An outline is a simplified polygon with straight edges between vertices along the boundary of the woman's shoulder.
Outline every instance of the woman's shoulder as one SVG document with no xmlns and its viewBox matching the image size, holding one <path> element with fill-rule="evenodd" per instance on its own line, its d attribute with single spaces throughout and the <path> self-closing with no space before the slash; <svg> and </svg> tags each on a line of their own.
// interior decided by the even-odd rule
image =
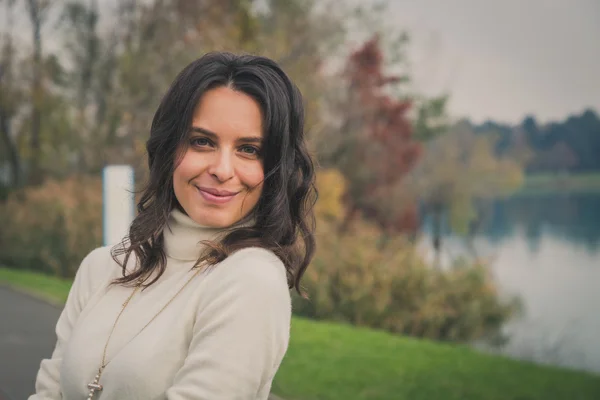
<svg viewBox="0 0 600 400">
<path fill-rule="evenodd" d="M 85 278 L 97 281 L 107 279 L 112 276 L 117 272 L 121 271 L 121 267 L 114 260 L 111 252 L 112 246 L 101 246 L 103 247 L 98 247 L 90 251 L 84 258 L 77 273 L 85 276 Z"/>
<path fill-rule="evenodd" d="M 221 263 L 230 267 L 230 269 L 235 270 L 237 274 L 262 277 L 269 276 L 282 278 L 286 276 L 286 269 L 282 260 L 272 251 L 268 249 L 260 247 L 247 247 L 234 252 Z"/>
<path fill-rule="evenodd" d="M 221 319 L 227 313 L 234 318 L 255 318 L 254 323 L 259 324 L 259 320 L 270 323 L 276 323 L 284 329 L 289 329 L 289 322 L 291 314 L 291 294 L 288 285 L 284 263 L 272 252 L 266 249 L 252 247 L 235 251 L 219 263 L 208 268 L 205 276 L 198 288 L 198 304 L 197 309 L 207 318 L 213 317 Z"/>
<path fill-rule="evenodd" d="M 287 276 L 285 265 L 281 259 L 273 252 L 267 249 L 258 247 L 248 247 L 234 252 L 212 269 L 208 276 L 224 284 L 235 284 L 256 290 L 263 290 L 283 294 L 283 292 L 288 293 Z"/>
<path fill-rule="evenodd" d="M 263 263 L 267 263 L 272 266 L 284 268 L 283 261 L 271 250 L 261 247 L 245 247 L 247 248 L 240 249 L 232 253 L 228 258 L 233 258 L 238 257 L 249 261 Z"/>
</svg>

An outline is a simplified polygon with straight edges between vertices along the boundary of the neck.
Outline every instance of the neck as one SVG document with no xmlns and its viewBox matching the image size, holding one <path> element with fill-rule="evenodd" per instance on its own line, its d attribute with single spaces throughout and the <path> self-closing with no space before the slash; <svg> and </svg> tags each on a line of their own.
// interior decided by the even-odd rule
<svg viewBox="0 0 600 400">
<path fill-rule="evenodd" d="M 222 228 L 214 228 L 200 225 L 178 209 L 173 209 L 170 215 L 168 222 L 163 231 L 165 254 L 171 258 L 182 261 L 196 261 L 199 257 L 205 246 L 200 242 L 205 241 L 215 241 L 221 239 L 226 229 Z"/>
</svg>

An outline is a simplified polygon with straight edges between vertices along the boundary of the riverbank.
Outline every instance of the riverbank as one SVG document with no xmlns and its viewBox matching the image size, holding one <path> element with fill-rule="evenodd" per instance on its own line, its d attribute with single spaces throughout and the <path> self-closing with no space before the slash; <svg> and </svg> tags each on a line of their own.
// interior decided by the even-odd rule
<svg viewBox="0 0 600 400">
<path fill-rule="evenodd" d="M 292 324 L 291 342 L 287 355 L 273 385 L 273 392 L 290 400 L 318 399 L 323 400 L 409 399 L 413 400 L 438 399 L 458 400 L 463 399 L 558 399 L 574 398 L 590 400 L 600 398 L 600 376 L 513 360 L 503 357 L 483 354 L 465 346 L 445 344 L 394 335 L 377 331 L 338 324 L 318 322 L 294 317 Z M 28 272 L 14 271 L 0 268 L 0 283 L 33 293 L 56 302 L 64 302 L 71 282 Z"/>
</svg>

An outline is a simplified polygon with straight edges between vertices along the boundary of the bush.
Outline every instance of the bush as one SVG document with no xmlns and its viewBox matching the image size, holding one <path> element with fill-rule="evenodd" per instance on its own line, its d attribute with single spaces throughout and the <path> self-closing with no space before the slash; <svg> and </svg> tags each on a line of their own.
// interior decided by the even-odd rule
<svg viewBox="0 0 600 400">
<path fill-rule="evenodd" d="M 439 340 L 466 341 L 497 336 L 504 322 L 521 309 L 516 299 L 501 300 L 488 269 L 483 263 L 457 260 L 451 268 L 444 270 L 436 269 L 427 264 L 411 243 L 403 238 L 393 239 L 382 245 L 379 232 L 364 222 L 357 222 L 349 232 L 337 232 L 333 225 L 325 223 L 320 224 L 318 239 L 318 251 L 312 264 L 305 274 L 304 287 L 311 300 L 295 299 L 295 313 L 312 318 L 346 322 L 355 325 L 381 329 L 396 333 Z"/>
<path fill-rule="evenodd" d="M 293 298 L 295 314 L 312 318 L 346 322 L 354 325 L 365 326 L 402 334 L 439 340 L 458 341 L 468 341 L 484 338 L 498 337 L 503 323 L 520 310 L 520 303 L 515 299 L 501 299 L 489 270 L 483 262 L 470 262 L 466 259 L 456 260 L 450 269 L 441 270 L 429 265 L 411 242 L 404 237 L 388 238 L 373 224 L 361 219 L 356 220 L 343 231 L 339 229 L 343 215 L 343 177 L 334 171 L 326 170 L 320 172 L 317 178 L 320 198 L 316 211 L 317 219 L 317 254 L 304 276 L 303 286 L 310 299 Z"/>
<path fill-rule="evenodd" d="M 81 177 L 70 177 L 64 181 L 49 180 L 41 186 L 27 188 L 9 194 L 0 211 L 0 223 L 2 227 L 0 234 L 0 263 L 16 268 L 34 270 L 62 277 L 72 277 L 82 260 L 88 252 L 102 243 L 102 192 L 101 179 L 97 177 Z"/>
</svg>

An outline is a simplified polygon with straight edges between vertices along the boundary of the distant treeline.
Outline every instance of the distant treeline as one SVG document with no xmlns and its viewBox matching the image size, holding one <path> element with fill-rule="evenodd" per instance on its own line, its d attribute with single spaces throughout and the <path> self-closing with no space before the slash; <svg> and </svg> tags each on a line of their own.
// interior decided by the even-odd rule
<svg viewBox="0 0 600 400">
<path fill-rule="evenodd" d="M 578 115 L 574 115 L 561 122 L 556 122 L 540 125 L 533 116 L 525 117 L 521 124 L 515 126 L 489 121 L 474 127 L 477 132 L 484 133 L 494 133 L 499 135 L 499 139 L 496 145 L 496 152 L 500 155 L 511 153 L 529 153 L 525 164 L 527 173 L 552 173 L 565 172 L 576 173 L 600 171 L 600 119 L 597 113 L 589 109 Z"/>
</svg>

